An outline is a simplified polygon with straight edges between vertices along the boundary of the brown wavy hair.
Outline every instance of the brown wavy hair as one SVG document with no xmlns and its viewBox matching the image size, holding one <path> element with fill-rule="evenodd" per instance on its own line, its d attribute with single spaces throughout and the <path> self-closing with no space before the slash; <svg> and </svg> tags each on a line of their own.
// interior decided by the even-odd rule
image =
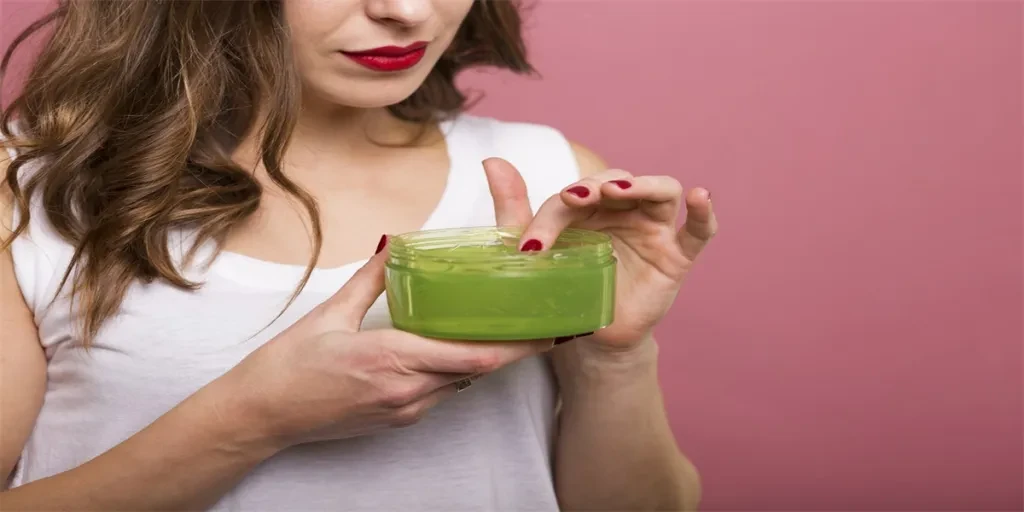
<svg viewBox="0 0 1024 512">
<path fill-rule="evenodd" d="M 323 238 L 316 201 L 283 173 L 280 163 L 292 133 L 301 98 L 279 0 L 167 0 L 123 1 L 61 0 L 53 12 L 25 29 L 7 49 L 0 64 L 0 81 L 6 74 L 14 51 L 28 38 L 51 25 L 53 31 L 35 61 L 20 93 L 3 112 L 0 126 L 7 145 L 18 150 L 4 177 L 22 214 L 3 250 L 29 225 L 29 199 L 38 200 L 57 233 L 76 248 L 59 289 L 70 284 L 70 296 L 78 311 L 83 343 L 88 347 L 104 322 L 117 312 L 131 283 L 161 281 L 182 289 L 196 289 L 202 284 L 185 278 L 173 261 L 167 237 L 181 228 L 197 235 L 186 262 L 190 262 L 197 248 L 211 241 L 220 247 L 228 233 L 259 208 L 262 188 L 251 172 L 232 161 L 231 153 L 246 133 L 258 134 L 260 157 L 272 181 L 300 201 L 310 217 L 313 255 L 292 299 L 302 290 L 316 264 Z M 389 109 L 399 119 L 425 123 L 456 114 L 467 106 L 467 97 L 454 86 L 457 73 L 471 66 L 492 66 L 520 73 L 532 72 L 521 35 L 520 4 L 509 0 L 476 0 L 451 45 L 415 94 Z M 26 179 L 19 179 L 19 168 L 36 159 L 46 163 Z M 257 121 L 257 108 L 270 114 Z"/>
</svg>

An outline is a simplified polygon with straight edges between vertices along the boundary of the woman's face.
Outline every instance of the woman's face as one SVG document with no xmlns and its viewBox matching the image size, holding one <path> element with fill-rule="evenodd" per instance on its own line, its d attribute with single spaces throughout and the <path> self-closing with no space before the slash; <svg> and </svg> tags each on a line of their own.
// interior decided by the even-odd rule
<svg viewBox="0 0 1024 512">
<path fill-rule="evenodd" d="M 305 93 L 334 104 L 363 108 L 376 108 L 396 104 L 408 97 L 422 84 L 435 64 L 451 42 L 474 0 L 283 0 L 284 15 L 290 30 L 294 55 Z"/>
</svg>

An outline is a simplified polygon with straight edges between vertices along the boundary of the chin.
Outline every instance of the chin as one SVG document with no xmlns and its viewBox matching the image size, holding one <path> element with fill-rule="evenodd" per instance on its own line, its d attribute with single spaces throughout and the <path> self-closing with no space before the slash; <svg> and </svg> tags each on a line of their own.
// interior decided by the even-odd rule
<svg viewBox="0 0 1024 512">
<path fill-rule="evenodd" d="M 345 80 L 337 81 L 325 86 L 315 87 L 307 86 L 307 92 L 331 104 L 342 106 L 367 109 L 388 107 L 399 103 L 412 95 L 423 83 L 423 77 L 396 77 L 390 79 L 369 81 L 355 80 Z"/>
</svg>

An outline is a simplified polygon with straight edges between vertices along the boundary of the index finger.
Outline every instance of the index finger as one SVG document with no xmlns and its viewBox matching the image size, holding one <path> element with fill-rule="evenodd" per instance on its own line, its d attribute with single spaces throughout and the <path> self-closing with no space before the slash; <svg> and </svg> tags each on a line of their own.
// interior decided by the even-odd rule
<svg viewBox="0 0 1024 512">
<path fill-rule="evenodd" d="M 551 349 L 553 345 L 552 339 L 540 340 L 505 342 L 457 341 L 439 340 L 422 337 L 397 330 L 402 338 L 397 355 L 405 368 L 424 372 L 458 374 L 477 374 L 490 373 L 510 364 L 528 357 L 540 354 Z"/>
<path fill-rule="evenodd" d="M 529 202 L 526 184 L 518 170 L 511 163 L 499 158 L 489 158 L 484 160 L 483 164 L 494 206 L 496 221 L 496 225 L 500 227 L 511 226 L 526 226 L 534 216 Z"/>
<path fill-rule="evenodd" d="M 538 251 L 551 248 L 563 230 L 591 218 L 602 204 L 602 183 L 610 179 L 627 178 L 633 177 L 627 172 L 617 169 L 611 169 L 582 179 L 564 189 L 558 194 L 552 195 L 541 206 L 522 234 L 519 247 L 523 251 Z"/>
</svg>

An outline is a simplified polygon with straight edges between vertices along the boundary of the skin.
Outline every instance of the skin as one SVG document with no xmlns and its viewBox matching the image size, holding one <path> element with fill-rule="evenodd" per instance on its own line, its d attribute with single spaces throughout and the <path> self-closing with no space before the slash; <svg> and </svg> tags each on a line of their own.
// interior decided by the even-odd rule
<svg viewBox="0 0 1024 512">
<path fill-rule="evenodd" d="M 257 464 L 288 446 L 313 440 L 338 439 L 410 424 L 453 393 L 452 382 L 467 375 L 482 374 L 550 349 L 551 341 L 474 345 L 431 340 L 392 330 L 359 332 L 360 319 L 382 290 L 385 251 L 373 257 L 337 294 L 226 373 L 125 442 L 78 468 L 0 493 L 1 508 L 23 510 L 199 509 L 211 505 Z M 588 149 L 574 146 L 585 178 L 553 197 L 533 216 L 522 178 L 510 164 L 494 158 L 485 162 L 499 224 L 528 226 L 523 241 L 537 239 L 544 248 L 568 225 L 602 230 L 612 235 L 620 264 L 616 318 L 613 326 L 550 351 L 563 399 L 555 453 L 555 486 L 563 510 L 678 510 L 695 508 L 700 496 L 698 474 L 677 447 L 668 424 L 656 375 L 657 345 L 650 333 L 669 307 L 698 254 L 717 229 L 707 190 L 693 188 L 684 198 L 682 186 L 669 176 L 635 176 L 608 167 Z M 443 139 L 434 127 L 414 146 L 381 150 L 378 142 L 412 141 L 419 128 L 390 117 L 383 108 L 413 93 L 449 42 L 472 3 L 468 0 L 285 0 L 285 13 L 294 38 L 296 63 L 304 85 L 306 103 L 284 165 L 285 171 L 321 203 L 325 240 L 318 265 L 332 267 L 363 259 L 383 234 L 417 230 L 440 199 L 449 165 Z M 37 417 L 46 384 L 46 363 L 31 314 L 16 285 L 10 251 L 0 256 L 0 317 L 6 334 L 0 338 L 0 430 L 0 476 L 9 476 Z M 294 248 L 309 247 L 300 208 L 260 173 L 252 140 L 245 140 L 235 154 L 240 164 L 253 164 L 267 188 L 259 212 L 230 236 L 225 249 L 272 262 L 305 266 L 310 254 Z M 424 60 L 411 70 L 382 76 L 334 53 L 421 40 L 432 42 Z M 11 217 L 9 190 L 0 195 L 6 225 Z M 344 221 L 366 211 L 379 212 L 352 224 Z M 685 226 L 677 232 L 677 216 L 686 208 Z M 587 188 L 586 198 L 571 193 L 578 185 Z M 611 182 L 625 179 L 633 186 L 624 188 Z"/>
<path fill-rule="evenodd" d="M 622 169 L 608 169 L 601 159 L 585 148 L 575 147 L 583 178 L 547 200 L 534 217 L 525 194 L 525 184 L 510 164 L 495 158 L 485 163 L 492 188 L 498 225 L 527 225 L 520 246 L 539 241 L 541 247 L 550 247 L 562 229 L 573 227 L 600 230 L 611 235 L 619 265 L 617 274 L 616 321 L 606 328 L 554 350 L 552 355 L 562 397 L 560 434 L 556 448 L 556 491 L 564 510 L 694 510 L 700 501 L 700 480 L 694 465 L 679 452 L 668 422 L 657 377 L 657 345 L 651 332 L 668 310 L 699 253 L 718 230 L 708 190 L 697 188 L 684 195 L 680 182 L 669 176 L 634 176 Z M 677 231 L 677 221 L 681 208 L 686 208 L 686 224 Z"/>
</svg>

